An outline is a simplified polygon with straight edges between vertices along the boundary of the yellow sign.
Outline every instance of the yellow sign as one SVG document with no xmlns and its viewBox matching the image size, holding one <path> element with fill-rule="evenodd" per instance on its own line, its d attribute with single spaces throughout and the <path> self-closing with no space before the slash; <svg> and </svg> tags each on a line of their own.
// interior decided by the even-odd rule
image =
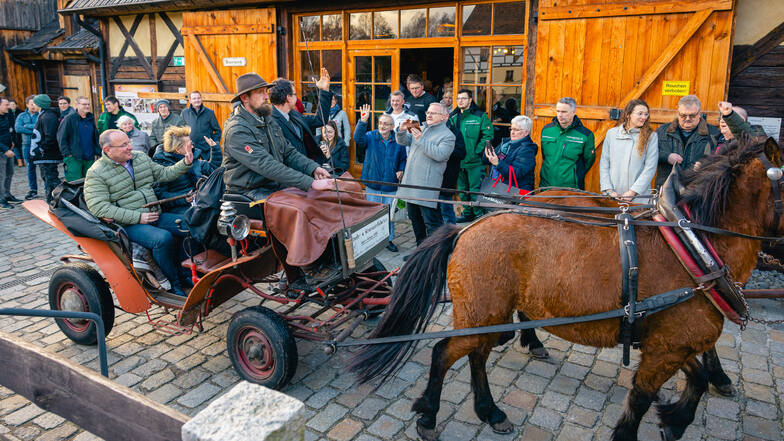
<svg viewBox="0 0 784 441">
<path fill-rule="evenodd" d="M 663 81 L 662 96 L 684 96 L 689 94 L 690 81 Z"/>
</svg>

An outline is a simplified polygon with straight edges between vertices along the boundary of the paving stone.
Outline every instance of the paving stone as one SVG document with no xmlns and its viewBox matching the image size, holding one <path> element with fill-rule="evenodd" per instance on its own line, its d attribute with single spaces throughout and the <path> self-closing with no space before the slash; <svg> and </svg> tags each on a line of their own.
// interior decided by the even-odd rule
<svg viewBox="0 0 784 441">
<path fill-rule="evenodd" d="M 565 424 L 560 430 L 558 436 L 556 437 L 556 441 L 581 441 L 590 440 L 593 435 L 593 433 L 590 429 L 570 424 Z"/>
<path fill-rule="evenodd" d="M 598 391 L 603 393 L 607 393 L 615 384 L 615 380 L 609 378 L 600 376 L 593 374 L 588 374 L 584 380 L 584 384 L 590 388 Z"/>
<path fill-rule="evenodd" d="M 220 388 L 209 383 L 204 383 L 188 392 L 177 400 L 178 403 L 189 408 L 193 408 L 203 403 L 211 398 L 219 392 Z"/>
<path fill-rule="evenodd" d="M 770 404 L 757 401 L 753 400 L 747 400 L 746 405 L 745 412 L 749 415 L 757 416 L 766 419 L 773 420 L 777 420 L 777 410 L 776 406 Z"/>
<path fill-rule="evenodd" d="M 145 378 L 150 376 L 157 372 L 161 371 L 163 369 L 168 365 L 165 361 L 157 359 L 152 359 L 138 366 L 132 370 L 132 374 L 133 373 L 142 377 Z"/>
<path fill-rule="evenodd" d="M 335 425 L 327 434 L 329 439 L 337 441 L 348 441 L 354 439 L 357 434 L 363 429 L 363 424 L 359 421 L 348 418 Z"/>
<path fill-rule="evenodd" d="M 125 373 L 114 379 L 114 382 L 120 385 L 128 387 L 132 387 L 138 383 L 142 380 L 142 378 L 132 373 Z"/>
<path fill-rule="evenodd" d="M 2 417 L 2 421 L 6 424 L 13 426 L 19 426 L 35 418 L 44 413 L 44 410 L 32 404 L 30 404 L 14 412 Z"/>
<path fill-rule="evenodd" d="M 600 413 L 589 409 L 586 409 L 576 405 L 572 405 L 566 413 L 566 417 L 567 421 L 578 424 L 578 425 L 589 428 L 593 427 L 599 417 Z"/>
<path fill-rule="evenodd" d="M 569 407 L 571 401 L 571 397 L 557 392 L 547 391 L 542 398 L 540 404 L 548 408 L 561 412 L 565 412 Z"/>
<path fill-rule="evenodd" d="M 375 418 L 377 414 L 389 404 L 387 400 L 374 397 L 369 397 L 363 401 L 351 411 L 352 415 L 365 420 L 371 420 Z"/>
<path fill-rule="evenodd" d="M 516 386 L 528 392 L 536 394 L 542 394 L 549 383 L 548 379 L 539 376 L 533 375 L 522 375 L 515 383 Z"/>
<path fill-rule="evenodd" d="M 727 419 L 735 419 L 739 412 L 739 404 L 730 399 L 712 397 L 707 400 L 706 413 Z"/>
<path fill-rule="evenodd" d="M 151 390 L 157 389 L 164 384 L 167 383 L 175 378 L 175 375 L 169 367 L 159 372 L 150 376 L 145 380 L 140 385 L 142 389 Z"/>
<path fill-rule="evenodd" d="M 742 377 L 744 381 L 754 383 L 760 384 L 766 386 L 773 386 L 773 380 L 769 372 L 753 369 L 746 369 L 745 366 L 742 370 Z"/>
<path fill-rule="evenodd" d="M 717 438 L 725 440 L 733 440 L 737 439 L 737 423 L 734 421 L 709 415 L 706 419 L 706 433 Z"/>
<path fill-rule="evenodd" d="M 67 439 L 79 429 L 71 423 L 67 422 L 62 425 L 51 430 L 47 431 L 41 435 L 38 439 L 38 441 L 62 441 Z"/>
<path fill-rule="evenodd" d="M 557 430 L 562 421 L 562 417 L 560 413 L 543 407 L 537 406 L 534 410 L 529 420 L 530 423 L 553 431 Z"/>
<path fill-rule="evenodd" d="M 199 368 L 195 368 L 187 372 L 178 375 L 173 381 L 174 384 L 181 388 L 188 389 L 203 383 L 210 375 L 209 373 L 204 370 Z"/>
<path fill-rule="evenodd" d="M 307 427 L 319 432 L 325 432 L 339 420 L 345 416 L 348 411 L 348 409 L 343 406 L 333 403 L 331 403 L 318 413 L 306 423 L 306 427 Z"/>
<path fill-rule="evenodd" d="M 536 360 L 532 360 L 525 368 L 526 373 L 535 375 L 546 378 L 554 378 L 557 368 L 553 365 L 542 361 Z"/>
<path fill-rule="evenodd" d="M 158 389 L 146 395 L 149 398 L 162 404 L 166 404 L 176 397 L 182 394 L 182 390 L 175 386 L 171 384 L 165 384 Z"/>
<path fill-rule="evenodd" d="M 465 399 L 471 391 L 471 386 L 467 383 L 456 381 L 454 381 L 449 383 L 448 387 L 444 387 L 444 389 L 442 392 L 441 399 L 453 403 L 459 403 Z"/>
<path fill-rule="evenodd" d="M 583 387 L 581 387 L 574 401 L 579 406 L 598 411 L 602 409 L 606 398 L 605 394 L 594 390 Z"/>
<path fill-rule="evenodd" d="M 564 394 L 568 395 L 572 395 L 576 392 L 580 385 L 579 381 L 575 379 L 564 375 L 559 374 L 554 377 L 552 381 L 547 388 L 554 391 Z"/>
<path fill-rule="evenodd" d="M 367 428 L 368 433 L 375 435 L 384 439 L 394 439 L 394 437 L 399 431 L 403 429 L 404 425 L 402 422 L 386 415 L 383 415 Z"/>
<path fill-rule="evenodd" d="M 27 426 L 19 428 L 14 431 L 15 439 L 24 441 L 37 439 L 40 435 L 41 431 L 39 428 L 32 426 Z"/>
<path fill-rule="evenodd" d="M 58 426 L 64 422 L 65 422 L 65 419 L 59 416 L 48 412 L 34 419 L 32 422 L 43 429 L 48 430 Z"/>
<path fill-rule="evenodd" d="M 72 441 L 103 441 L 103 439 L 92 434 L 88 432 L 82 432 L 75 437 L 74 437 Z"/>
<path fill-rule="evenodd" d="M 744 433 L 766 440 L 781 440 L 782 432 L 777 421 L 772 421 L 752 416 L 747 416 L 743 418 L 743 429 Z"/>
<path fill-rule="evenodd" d="M 449 421 L 438 438 L 445 440 L 463 441 L 463 440 L 467 441 L 475 439 L 474 437 L 478 430 L 478 426 L 473 426 L 455 421 Z"/>
</svg>

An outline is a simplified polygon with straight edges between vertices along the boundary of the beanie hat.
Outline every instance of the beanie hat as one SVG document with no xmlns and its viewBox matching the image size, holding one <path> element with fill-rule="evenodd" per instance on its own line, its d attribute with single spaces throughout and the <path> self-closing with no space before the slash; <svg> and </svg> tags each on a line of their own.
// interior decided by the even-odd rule
<svg viewBox="0 0 784 441">
<path fill-rule="evenodd" d="M 164 104 L 168 107 L 171 108 L 170 101 L 166 99 L 161 99 L 155 102 L 155 109 L 157 110 L 159 106 L 159 105 Z"/>
<path fill-rule="evenodd" d="M 51 99 L 48 95 L 44 94 L 38 94 L 40 95 L 36 95 L 33 99 L 34 104 L 42 109 L 47 109 L 50 107 L 51 103 Z"/>
</svg>

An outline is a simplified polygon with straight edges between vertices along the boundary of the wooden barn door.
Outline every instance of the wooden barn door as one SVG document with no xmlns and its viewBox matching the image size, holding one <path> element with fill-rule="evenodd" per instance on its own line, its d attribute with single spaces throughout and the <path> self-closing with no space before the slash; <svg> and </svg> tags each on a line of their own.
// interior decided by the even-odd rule
<svg viewBox="0 0 784 441">
<path fill-rule="evenodd" d="M 272 82 L 277 76 L 275 8 L 254 9 L 193 12 L 183 12 L 183 25 L 181 31 L 184 40 L 186 88 L 188 92 L 198 90 L 203 94 L 205 105 L 214 110 L 219 123 L 223 126 L 231 110 L 230 100 L 235 92 L 235 82 L 237 77 L 250 72 L 256 72 L 266 80 Z"/>
<path fill-rule="evenodd" d="M 609 4 L 596 0 L 573 0 L 565 7 L 560 0 L 541 0 L 539 5 L 534 92 L 534 139 L 538 144 L 541 129 L 555 117 L 554 107 L 559 97 L 574 97 L 578 104 L 577 114 L 587 127 L 595 132 L 597 151 L 596 162 L 586 178 L 586 189 L 599 192 L 599 163 L 602 141 L 607 130 L 619 123 L 609 117 L 612 109 L 621 109 L 631 99 L 642 98 L 649 104 L 654 125 L 674 120 L 679 95 L 694 94 L 701 99 L 703 113 L 707 113 L 709 122 L 717 123 L 717 105 L 727 94 L 734 10 L 732 0 L 696 0 L 688 2 L 665 0 L 654 0 L 645 2 L 629 1 Z"/>
<path fill-rule="evenodd" d="M 69 97 L 71 100 L 71 106 L 75 107 L 77 97 L 82 96 L 87 97 L 90 102 L 92 108 L 91 90 L 90 77 L 81 75 L 63 75 L 63 95 Z"/>
</svg>

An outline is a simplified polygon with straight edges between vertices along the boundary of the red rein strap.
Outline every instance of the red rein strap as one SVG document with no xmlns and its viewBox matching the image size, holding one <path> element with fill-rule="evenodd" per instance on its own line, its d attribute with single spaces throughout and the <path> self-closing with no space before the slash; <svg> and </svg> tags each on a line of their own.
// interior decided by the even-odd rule
<svg viewBox="0 0 784 441">
<path fill-rule="evenodd" d="M 694 261 L 678 238 L 675 232 L 669 227 L 660 226 L 659 229 L 668 244 L 681 262 L 692 275 L 698 277 L 705 274 Z M 704 291 L 709 299 L 725 317 L 736 324 L 741 325 L 742 321 L 738 314 L 734 311 L 714 288 Z M 660 214 L 654 214 L 653 219 L 660 222 L 668 221 Z"/>
</svg>

